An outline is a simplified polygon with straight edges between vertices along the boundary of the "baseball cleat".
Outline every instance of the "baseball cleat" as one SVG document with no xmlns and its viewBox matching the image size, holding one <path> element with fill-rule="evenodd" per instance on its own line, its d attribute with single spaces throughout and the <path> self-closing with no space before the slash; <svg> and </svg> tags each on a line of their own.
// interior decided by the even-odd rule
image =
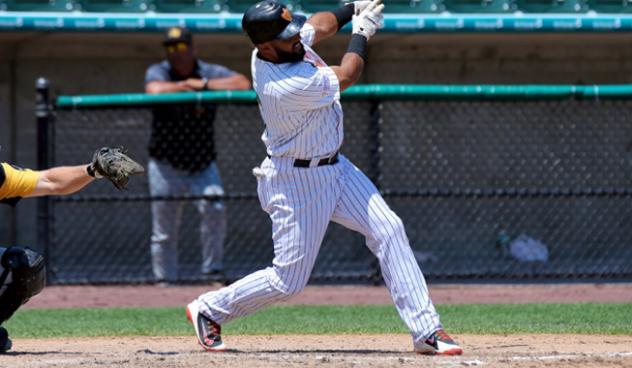
<svg viewBox="0 0 632 368">
<path fill-rule="evenodd" d="M 199 302 L 195 300 L 189 304 L 186 309 L 187 319 L 193 324 L 198 342 L 206 351 L 213 352 L 221 352 L 226 351 L 226 347 L 221 338 L 221 326 L 216 323 L 199 312 Z"/>
<path fill-rule="evenodd" d="M 432 334 L 429 338 L 425 340 L 421 348 L 417 348 L 416 351 L 418 354 L 431 355 L 461 355 L 463 352 L 457 343 L 443 330 L 438 330 Z"/>
<path fill-rule="evenodd" d="M 6 329 L 4 327 L 0 327 L 0 354 L 5 353 L 12 348 L 12 342 L 10 338 L 8 337 L 8 333 Z"/>
</svg>

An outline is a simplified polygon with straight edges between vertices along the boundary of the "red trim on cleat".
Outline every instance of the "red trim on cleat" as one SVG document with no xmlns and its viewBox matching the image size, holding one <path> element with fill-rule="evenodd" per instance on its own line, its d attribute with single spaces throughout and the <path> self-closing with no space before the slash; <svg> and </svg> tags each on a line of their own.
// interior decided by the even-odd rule
<svg viewBox="0 0 632 368">
<path fill-rule="evenodd" d="M 193 324 L 193 322 L 191 314 L 188 307 L 186 309 L 186 315 L 189 322 Z"/>
<path fill-rule="evenodd" d="M 423 355 L 441 355 L 445 356 L 460 355 L 464 352 L 453 339 L 443 330 L 436 330 L 429 338 L 424 341 L 422 346 L 416 352 Z"/>
<path fill-rule="evenodd" d="M 463 351 L 459 348 L 453 348 L 455 349 L 450 349 L 446 351 L 442 352 L 438 353 L 440 352 L 434 353 L 437 355 L 443 355 L 448 356 L 461 355 Z"/>
<path fill-rule="evenodd" d="M 194 301 L 187 306 L 186 311 L 187 318 L 193 325 L 196 335 L 196 339 L 198 343 L 205 351 L 212 352 L 225 352 L 227 349 L 221 338 L 221 326 L 199 313 L 197 302 Z"/>
</svg>

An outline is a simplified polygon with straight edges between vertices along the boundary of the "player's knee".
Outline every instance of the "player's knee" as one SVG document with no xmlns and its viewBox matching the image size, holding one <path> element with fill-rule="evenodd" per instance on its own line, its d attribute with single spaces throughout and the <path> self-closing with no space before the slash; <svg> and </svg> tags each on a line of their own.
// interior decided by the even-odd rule
<svg viewBox="0 0 632 368">
<path fill-rule="evenodd" d="M 44 261 L 42 256 L 31 250 L 18 247 L 13 247 L 9 248 L 0 248 L 0 273 L 4 273 L 5 269 L 9 271 L 10 276 L 3 280 L 4 284 L 0 285 L 0 323 L 10 318 L 15 311 L 32 297 L 40 292 L 44 286 L 45 282 L 45 272 Z M 7 282 L 10 278 L 11 282 Z"/>
<path fill-rule="evenodd" d="M 309 275 L 304 276 L 306 277 L 294 279 L 290 279 L 286 277 L 285 278 L 281 277 L 281 282 L 278 287 L 279 291 L 287 297 L 291 297 L 300 294 L 304 289 L 307 283 Z"/>
<path fill-rule="evenodd" d="M 381 242 L 385 241 L 393 237 L 399 237 L 405 235 L 405 230 L 403 222 L 398 216 L 393 213 L 387 218 L 383 219 L 379 225 L 380 226 L 375 227 L 376 231 L 376 238 Z"/>
<path fill-rule="evenodd" d="M 391 222 L 393 229 L 396 235 L 400 235 L 405 234 L 405 228 L 402 220 L 398 216 L 394 216 L 394 218 Z"/>
<path fill-rule="evenodd" d="M 305 285 L 303 284 L 299 285 L 297 285 L 287 288 L 284 294 L 289 297 L 292 297 L 297 295 L 301 293 L 304 289 Z"/>
</svg>

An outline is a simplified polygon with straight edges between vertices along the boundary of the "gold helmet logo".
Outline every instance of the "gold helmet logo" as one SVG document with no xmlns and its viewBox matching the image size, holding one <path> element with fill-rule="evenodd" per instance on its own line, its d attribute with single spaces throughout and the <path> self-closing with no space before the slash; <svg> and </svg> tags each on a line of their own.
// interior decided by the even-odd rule
<svg viewBox="0 0 632 368">
<path fill-rule="evenodd" d="M 180 38 L 181 36 L 181 29 L 174 27 L 170 29 L 169 28 L 168 37 L 171 38 Z"/>
<path fill-rule="evenodd" d="M 293 21 L 292 20 L 292 16 L 290 12 L 287 8 L 284 8 L 282 12 L 281 17 L 289 22 Z"/>
</svg>

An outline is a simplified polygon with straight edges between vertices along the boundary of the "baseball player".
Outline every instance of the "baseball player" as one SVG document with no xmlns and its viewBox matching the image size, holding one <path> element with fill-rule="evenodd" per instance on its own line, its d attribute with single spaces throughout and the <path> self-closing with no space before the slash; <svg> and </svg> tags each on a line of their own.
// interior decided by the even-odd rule
<svg viewBox="0 0 632 368">
<path fill-rule="evenodd" d="M 107 177 L 118 189 L 124 189 L 128 182 L 128 175 L 145 172 L 143 167 L 124 154 L 120 148 L 103 148 L 96 151 L 90 164 L 58 167 L 42 171 L 36 171 L 25 169 L 6 163 L 0 163 L 0 203 L 15 206 L 21 198 L 51 195 L 64 195 L 71 194 L 80 190 L 97 178 Z M 12 247 L 6 248 L 0 247 L 0 324 L 9 319 L 18 308 L 41 291 L 45 284 L 45 270 L 42 256 L 31 250 L 19 247 Z M 4 353 L 12 347 L 12 343 L 5 328 L 0 327 L 0 353 Z"/>
<path fill-rule="evenodd" d="M 216 118 L 216 105 L 212 103 L 197 103 L 195 104 L 169 104 L 154 106 L 152 110 L 151 136 L 149 144 L 148 180 L 151 196 L 212 195 L 223 195 L 224 191 L 218 166 L 215 146 Z M 251 88 L 250 81 L 243 75 L 220 65 L 206 62 L 197 57 L 191 32 L 187 28 L 173 27 L 167 31 L 163 44 L 167 59 L 152 65 L 146 70 L 145 89 L 147 93 L 166 93 L 214 90 L 245 90 Z M 178 280 L 178 233 L 185 201 L 151 201 L 152 231 L 150 247 L 152 267 L 155 279 L 161 285 L 175 284 Z M 202 252 L 201 274 L 223 277 L 224 240 L 227 226 L 225 204 L 221 201 L 196 200 L 194 203 L 200 215 L 200 241 Z"/>
<path fill-rule="evenodd" d="M 379 261 L 383 277 L 400 316 L 411 332 L 415 351 L 422 354 L 459 355 L 463 350 L 445 332 L 430 298 L 424 278 L 411 250 L 401 219 L 390 209 L 376 188 L 364 174 L 339 152 L 343 139 L 343 114 L 339 94 L 359 79 L 365 62 L 367 42 L 381 25 L 383 7 L 379 0 L 355 1 L 330 12 L 316 13 L 306 21 L 305 17 L 291 14 L 285 6 L 270 0 L 265 0 L 250 6 L 242 20 L 242 26 L 255 46 L 251 65 L 253 81 L 265 127 L 262 139 L 267 148 L 267 158 L 253 172 L 258 182 L 258 195 L 262 208 L 270 215 L 275 254 L 272 266 L 249 275 L 227 287 L 202 295 L 188 305 L 186 311 L 201 346 L 208 351 L 222 351 L 226 349 L 221 337 L 221 325 L 299 293 L 307 283 L 329 222 L 333 221 L 365 235 L 367 246 Z M 329 66 L 313 51 L 312 46 L 332 36 L 351 20 L 353 30 L 348 49 L 338 66 Z"/>
</svg>

